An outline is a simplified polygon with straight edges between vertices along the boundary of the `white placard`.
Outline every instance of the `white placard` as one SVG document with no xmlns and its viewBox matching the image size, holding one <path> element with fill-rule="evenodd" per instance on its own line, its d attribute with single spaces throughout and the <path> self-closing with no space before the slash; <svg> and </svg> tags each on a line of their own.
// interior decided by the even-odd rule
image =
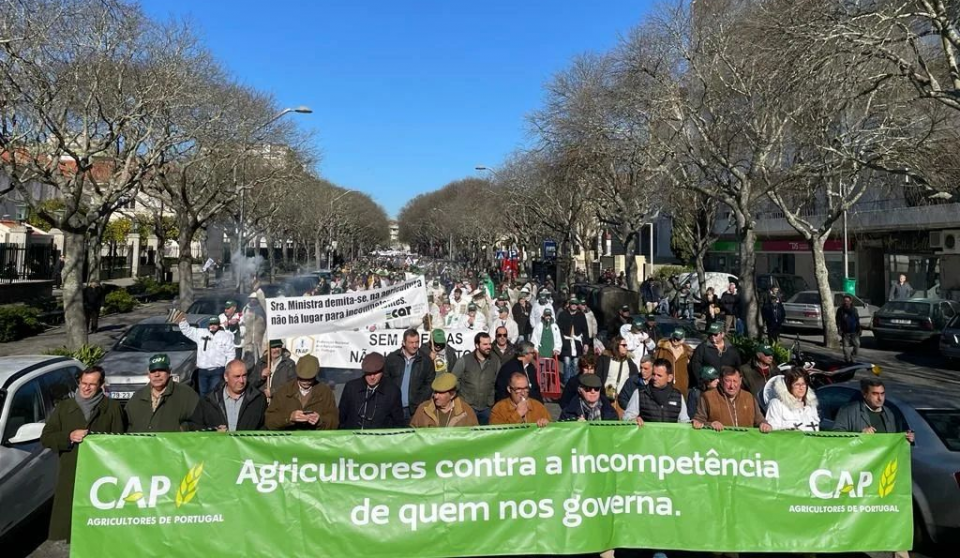
<svg viewBox="0 0 960 558">
<path fill-rule="evenodd" d="M 370 352 L 379 352 L 386 355 L 401 347 L 404 330 L 398 329 L 372 331 L 346 331 L 327 333 L 311 336 L 302 336 L 284 339 L 285 347 L 290 351 L 292 359 L 296 360 L 305 355 L 312 354 L 318 358 L 322 367 L 329 368 L 359 369 L 363 357 Z M 474 337 L 477 332 L 465 329 L 453 329 L 445 331 L 447 342 L 456 352 L 459 357 L 474 349 Z M 421 346 L 429 342 L 430 332 L 420 331 Z"/>
</svg>

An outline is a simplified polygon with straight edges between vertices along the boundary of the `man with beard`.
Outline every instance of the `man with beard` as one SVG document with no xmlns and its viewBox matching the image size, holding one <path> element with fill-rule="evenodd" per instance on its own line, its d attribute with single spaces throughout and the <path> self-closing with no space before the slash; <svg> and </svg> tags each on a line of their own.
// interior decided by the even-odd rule
<svg viewBox="0 0 960 558">
<path fill-rule="evenodd" d="M 340 429 L 356 429 L 395 428 L 405 426 L 404 413 L 400 390 L 392 381 L 383 381 L 385 362 L 383 355 L 377 352 L 366 354 L 361 363 L 362 377 L 351 380 L 344 387 L 339 406 Z"/>
<path fill-rule="evenodd" d="M 475 335 L 475 350 L 457 360 L 452 372 L 459 381 L 460 392 L 464 399 L 470 403 L 481 425 L 488 424 L 490 411 L 495 402 L 495 381 L 501 365 L 498 357 L 493 353 L 491 340 L 489 334 L 482 332 Z"/>
<path fill-rule="evenodd" d="M 44 426 L 40 440 L 43 446 L 58 453 L 58 474 L 49 530 L 49 539 L 55 541 L 64 540 L 70 543 L 71 519 L 78 451 L 84 439 L 90 432 L 105 433 L 124 433 L 123 412 L 119 403 L 105 396 L 102 389 L 105 377 L 104 369 L 97 365 L 82 372 L 78 378 L 78 389 L 74 396 L 59 402 Z"/>
</svg>

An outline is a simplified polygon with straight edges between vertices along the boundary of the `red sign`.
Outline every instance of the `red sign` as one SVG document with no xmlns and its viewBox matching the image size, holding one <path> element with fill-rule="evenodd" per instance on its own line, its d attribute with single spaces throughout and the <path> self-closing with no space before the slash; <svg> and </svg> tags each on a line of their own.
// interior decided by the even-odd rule
<svg viewBox="0 0 960 558">
<path fill-rule="evenodd" d="M 810 252 L 810 244 L 804 240 L 767 240 L 761 242 L 761 251 L 766 252 Z M 836 239 L 828 239 L 824 245 L 825 252 L 839 252 L 843 250 L 843 244 L 842 240 Z"/>
</svg>

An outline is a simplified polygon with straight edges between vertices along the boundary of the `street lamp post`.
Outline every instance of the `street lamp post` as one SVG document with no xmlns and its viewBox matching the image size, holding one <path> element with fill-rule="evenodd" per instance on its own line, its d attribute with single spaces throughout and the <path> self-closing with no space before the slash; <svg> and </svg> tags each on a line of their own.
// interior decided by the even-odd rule
<svg viewBox="0 0 960 558">
<path fill-rule="evenodd" d="M 337 201 L 349 194 L 356 193 L 356 190 L 348 189 L 332 199 L 330 203 L 330 209 L 331 219 L 332 221 L 334 210 L 334 206 Z M 332 260 L 333 250 L 336 249 L 336 242 L 332 238 L 332 222 L 331 225 L 331 237 L 330 248 L 328 251 L 328 264 L 327 269 L 332 269 Z"/>
<path fill-rule="evenodd" d="M 257 126 L 251 131 L 251 135 L 263 129 L 284 116 L 291 113 L 308 114 L 314 112 L 308 107 L 302 105 L 292 108 L 286 108 L 281 111 L 263 123 Z M 242 188 L 240 192 L 240 211 L 238 237 L 238 250 L 241 250 L 241 256 L 246 257 L 244 245 L 245 199 L 246 188 Z M 257 137 L 253 137 L 244 148 L 248 147 L 250 143 L 257 141 Z M 237 183 L 236 169 L 234 165 L 234 182 Z M 243 152 L 240 156 L 244 156 Z"/>
</svg>

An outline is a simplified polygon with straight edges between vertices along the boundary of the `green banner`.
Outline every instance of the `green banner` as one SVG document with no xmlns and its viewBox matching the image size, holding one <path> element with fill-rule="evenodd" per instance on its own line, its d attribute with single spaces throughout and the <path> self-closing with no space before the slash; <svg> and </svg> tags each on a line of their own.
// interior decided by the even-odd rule
<svg viewBox="0 0 960 558">
<path fill-rule="evenodd" d="M 695 431 L 688 425 L 601 423 L 559 423 L 541 429 L 531 426 L 388 431 L 295 433 L 204 433 L 87 437 L 81 447 L 74 500 L 71 556 L 100 557 L 106 548 L 122 549 L 129 556 L 322 556 L 409 557 L 585 553 L 620 547 L 714 551 L 819 552 L 904 550 L 912 546 L 910 449 L 903 435 L 846 435 L 779 432 L 764 435 L 755 430 Z"/>
</svg>

